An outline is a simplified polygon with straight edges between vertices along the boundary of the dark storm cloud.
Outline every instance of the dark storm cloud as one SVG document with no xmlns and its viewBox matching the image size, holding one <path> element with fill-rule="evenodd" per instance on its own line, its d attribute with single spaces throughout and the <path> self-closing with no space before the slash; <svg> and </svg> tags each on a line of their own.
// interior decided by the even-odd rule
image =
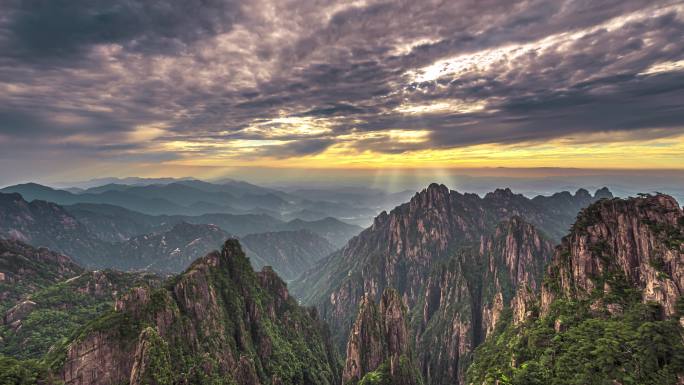
<svg viewBox="0 0 684 385">
<path fill-rule="evenodd" d="M 53 58 L 79 54 L 95 44 L 118 43 L 140 51 L 179 50 L 182 45 L 229 30 L 239 15 L 239 7 L 230 0 L 179 0 L 157 1 L 128 0 L 124 1 L 97 0 L 6 0 L 5 8 L 10 18 L 4 27 L 8 44 L 5 48 L 27 60 L 48 57 Z"/>
<path fill-rule="evenodd" d="M 279 140 L 288 142 L 260 147 L 250 154 L 279 158 L 315 154 L 341 143 L 352 149 L 392 153 L 431 148 L 448 148 L 487 143 L 515 143 L 620 131 L 635 140 L 681 134 L 684 115 L 684 64 L 653 70 L 654 65 L 684 61 L 684 5 L 668 1 L 479 1 L 360 1 L 352 4 L 326 0 L 309 1 L 233 0 L 144 1 L 86 0 L 0 0 L 0 146 L 11 153 L 13 148 L 102 154 L 105 158 L 146 152 L 164 160 L 162 144 L 174 141 L 226 143 L 226 149 L 236 140 Z M 389 130 L 427 131 L 427 141 L 397 142 L 381 135 Z M 288 127 L 306 124 L 327 129 L 288 132 Z M 427 73 L 423 70 L 441 61 L 443 73 Z M 216 152 L 209 145 L 197 151 Z"/>
</svg>

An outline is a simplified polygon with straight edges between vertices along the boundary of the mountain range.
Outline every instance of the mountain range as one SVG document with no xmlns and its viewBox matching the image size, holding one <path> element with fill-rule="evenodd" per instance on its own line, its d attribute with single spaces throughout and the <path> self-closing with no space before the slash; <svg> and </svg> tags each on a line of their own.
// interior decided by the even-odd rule
<svg viewBox="0 0 684 385">
<path fill-rule="evenodd" d="M 212 183 L 191 179 L 185 180 L 173 180 L 167 183 L 159 183 L 143 184 L 140 180 L 137 184 L 110 183 L 82 189 L 58 189 L 34 183 L 29 183 L 10 186 L 0 189 L 3 193 L 19 193 L 28 201 L 39 200 L 48 201 L 62 205 L 99 204 L 112 205 L 150 215 L 180 215 L 197 216 L 205 214 L 264 215 L 283 221 L 298 219 L 310 221 L 332 217 L 344 219 L 347 223 L 365 225 L 370 222 L 379 210 L 391 207 L 400 202 L 407 196 L 407 192 L 389 194 L 379 190 L 354 189 L 355 194 L 342 195 L 334 191 L 324 190 L 306 190 L 289 193 L 259 186 L 240 181 L 228 180 L 217 183 Z"/>
<path fill-rule="evenodd" d="M 176 273 L 182 271 L 195 259 L 216 248 L 231 235 L 246 236 L 248 245 L 260 233 L 269 233 L 271 239 L 279 241 L 278 245 L 254 245 L 262 253 L 248 252 L 258 266 L 271 265 L 291 279 L 334 250 L 335 245 L 350 237 L 358 231 L 357 227 L 331 218 L 315 221 L 294 220 L 289 222 L 283 222 L 264 215 L 208 214 L 196 217 L 182 216 L 151 216 L 115 206 L 98 204 L 80 204 L 64 207 L 54 203 L 37 200 L 28 203 L 19 193 L 0 194 L 0 236 L 23 241 L 38 246 L 43 246 L 70 256 L 80 264 L 90 268 L 115 268 L 125 270 L 150 270 L 162 273 Z"/>
<path fill-rule="evenodd" d="M 570 227 L 578 211 L 596 201 L 613 197 L 607 189 L 600 189 L 592 196 L 583 189 L 574 194 L 564 193 L 530 199 L 506 189 L 497 190 L 482 197 L 450 191 L 444 186 L 434 184 L 414 196 L 411 201 L 377 217 L 373 225 L 292 284 L 292 291 L 302 298 L 304 303 L 317 306 L 322 315 L 331 325 L 336 343 L 341 347 L 345 344 L 359 300 L 369 295 L 377 300 L 385 288 L 392 287 L 398 290 L 409 307 L 421 371 L 429 384 L 441 381 L 463 382 L 475 346 L 479 345 L 494 328 L 504 306 L 514 295 L 518 286 L 539 288 L 544 266 L 553 253 L 553 242 Z"/>
<path fill-rule="evenodd" d="M 679 384 L 684 378 L 684 212 L 674 198 L 659 194 L 620 199 L 603 187 L 592 194 L 583 189 L 530 198 L 502 188 L 481 196 L 449 190 L 445 185 L 432 184 L 389 212 L 381 211 L 369 227 L 354 236 L 349 225 L 332 218 L 315 222 L 298 219 L 287 222 L 262 214 L 149 215 L 106 203 L 79 203 L 63 206 L 38 200 L 28 202 L 16 193 L 0 195 L 0 230 L 6 238 L 0 255 L 4 320 L 0 343 L 0 367 L 43 383 L 90 384 L 257 384 L 430 385 L 447 384 Z M 223 186 L 190 180 L 165 183 L 154 189 L 187 183 L 208 193 L 225 193 Z M 302 194 L 299 201 L 319 199 L 317 190 L 269 190 L 287 203 L 291 194 Z M 346 204 L 357 199 L 353 189 L 328 196 Z M 104 261 L 129 272 L 87 270 Z M 38 320 L 62 326 L 68 332 L 56 333 Z M 103 193 L 90 185 L 75 195 Z M 106 186 L 102 189 L 128 191 L 134 187 Z M 92 295 L 91 302 L 70 292 Z M 71 260 L 66 249 L 82 253 Z M 23 242 L 48 246 L 55 249 L 35 248 Z M 242 194 L 255 193 L 247 183 Z M 144 272 L 159 271 L 163 278 Z"/>
</svg>

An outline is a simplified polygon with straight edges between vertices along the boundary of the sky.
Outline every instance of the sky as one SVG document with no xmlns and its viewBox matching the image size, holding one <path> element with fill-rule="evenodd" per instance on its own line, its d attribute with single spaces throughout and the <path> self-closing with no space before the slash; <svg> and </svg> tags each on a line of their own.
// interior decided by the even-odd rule
<svg viewBox="0 0 684 385">
<path fill-rule="evenodd" d="M 104 176 L 247 177 L 257 169 L 264 178 L 282 176 L 282 170 L 347 170 L 339 175 L 394 170 L 430 170 L 426 175 L 462 170 L 629 169 L 643 176 L 684 170 L 684 3 L 680 1 L 589 0 L 559 1 L 460 0 L 450 1 L 206 0 L 0 0 L 0 184 L 31 180 L 79 180 Z"/>
</svg>

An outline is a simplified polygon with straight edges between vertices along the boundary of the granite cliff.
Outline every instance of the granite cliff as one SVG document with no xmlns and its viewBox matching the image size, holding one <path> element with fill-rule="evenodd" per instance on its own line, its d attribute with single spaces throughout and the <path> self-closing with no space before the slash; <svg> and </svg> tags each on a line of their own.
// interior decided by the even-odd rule
<svg viewBox="0 0 684 385">
<path fill-rule="evenodd" d="M 512 301 L 511 310 L 503 316 L 495 331 L 477 351 L 473 365 L 468 370 L 468 381 L 473 384 L 494 384 L 504 382 L 515 384 L 542 383 L 577 384 L 679 384 L 684 383 L 684 273 L 684 212 L 671 196 L 658 194 L 626 199 L 605 199 L 590 206 L 581 212 L 570 232 L 556 249 L 538 295 L 525 288 L 520 288 Z"/>
<path fill-rule="evenodd" d="M 422 374 L 427 383 L 446 381 L 457 383 L 464 381 L 464 373 L 473 350 L 494 327 L 503 310 L 513 298 L 518 286 L 539 287 L 544 264 L 553 254 L 548 236 L 536 230 L 537 226 L 553 231 L 558 222 L 542 205 L 508 190 L 498 190 L 481 198 L 474 194 L 461 194 L 434 183 L 413 197 L 411 201 L 377 217 L 372 226 L 350 241 L 344 248 L 328 257 L 293 283 L 293 290 L 305 303 L 317 306 L 323 318 L 330 323 L 338 346 L 343 346 L 354 321 L 353 317 L 363 298 L 369 297 L 378 302 L 385 288 L 391 287 L 396 289 L 409 310 L 412 335 Z M 584 202 L 595 198 L 578 192 L 577 197 Z"/>
<path fill-rule="evenodd" d="M 346 360 L 342 375 L 342 384 L 354 384 L 360 381 L 372 382 L 376 384 L 411 385 L 422 384 L 416 365 L 411 345 L 406 309 L 398 292 L 392 289 L 385 289 L 378 305 L 368 296 L 363 298 L 355 321 L 348 339 L 346 352 Z"/>
</svg>

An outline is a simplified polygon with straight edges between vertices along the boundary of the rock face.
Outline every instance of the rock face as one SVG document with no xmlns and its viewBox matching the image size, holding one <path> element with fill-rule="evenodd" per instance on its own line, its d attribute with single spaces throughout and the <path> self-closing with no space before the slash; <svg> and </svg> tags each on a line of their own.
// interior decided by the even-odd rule
<svg viewBox="0 0 684 385">
<path fill-rule="evenodd" d="M 310 312 L 300 307 L 289 295 L 283 281 L 270 269 L 254 273 L 237 240 L 227 240 L 220 252 L 213 252 L 195 262 L 182 274 L 173 278 L 161 289 L 137 289 L 122 297 L 113 312 L 92 323 L 68 347 L 61 376 L 66 384 L 87 385 L 167 383 L 235 383 L 249 385 L 281 382 L 285 384 L 299 383 L 334 384 L 339 377 L 339 367 L 324 325 Z"/>
<path fill-rule="evenodd" d="M 326 239 L 307 230 L 272 232 L 246 235 L 240 239 L 241 244 L 245 247 L 254 267 L 259 269 L 267 265 L 273 267 L 284 280 L 291 280 L 297 278 L 300 274 L 312 267 L 315 263 L 333 252 L 335 248 Z"/>
<path fill-rule="evenodd" d="M 543 267 L 553 253 L 553 246 L 531 226 L 517 216 L 508 221 L 500 223 L 490 235 L 482 237 L 477 253 L 463 251 L 439 267 L 428 277 L 422 298 L 418 305 L 420 318 L 414 319 L 416 344 L 422 373 L 427 383 L 439 383 L 445 378 L 457 383 L 464 383 L 466 370 L 471 360 L 473 351 L 494 329 L 504 310 L 510 306 L 516 292 L 520 287 L 534 290 L 540 286 Z"/>
<path fill-rule="evenodd" d="M 399 294 L 394 289 L 385 289 L 381 298 L 379 307 L 368 295 L 363 298 L 358 314 L 347 343 L 347 356 L 342 376 L 342 384 L 354 384 L 362 379 L 369 373 L 376 373 L 383 379 L 383 383 L 408 385 L 421 383 L 418 373 L 414 366 L 414 362 L 406 314 L 406 309 Z"/>
<path fill-rule="evenodd" d="M 658 194 L 626 199 L 605 199 L 591 205 L 580 213 L 569 234 L 556 249 L 538 294 L 528 285 L 520 285 L 511 303 L 512 317 L 497 327 L 497 334 L 487 340 L 476 352 L 476 359 L 468 370 L 469 381 L 473 384 L 487 384 L 508 381 L 515 383 L 640 383 L 679 384 L 684 378 L 684 339 L 681 326 L 684 312 L 684 213 L 673 197 Z"/>
<path fill-rule="evenodd" d="M 411 201 L 377 217 L 373 225 L 292 284 L 293 290 L 305 303 L 315 305 L 336 333 L 336 342 L 341 346 L 352 325 L 355 312 L 365 295 L 377 301 L 385 287 L 396 288 L 412 314 L 420 314 L 412 319 L 414 338 L 423 376 L 428 383 L 459 382 L 472 351 L 493 328 L 502 311 L 508 306 L 519 284 L 537 289 L 544 265 L 552 254 L 551 242 L 534 227 L 556 234 L 559 226 L 570 226 L 571 221 L 557 218 L 558 212 L 550 213 L 547 207 L 551 201 L 568 204 L 561 212 L 572 212 L 572 208 L 594 200 L 588 193 L 566 194 L 570 198 L 540 197 L 531 200 L 507 190 L 498 190 L 481 198 L 474 194 L 462 194 L 448 190 L 445 186 L 433 184 L 416 195 Z"/>
<path fill-rule="evenodd" d="M 617 289 L 616 285 L 624 283 L 640 291 L 644 302 L 653 301 L 661 304 L 667 317 L 676 313 L 676 301 L 684 294 L 684 214 L 678 204 L 672 197 L 660 194 L 624 200 L 620 199 L 606 200 L 591 206 L 581 213 L 570 234 L 563 240 L 548 271 L 549 283 L 542 288 L 541 307 L 543 312 L 548 312 L 550 304 L 560 296 L 567 298 L 588 298 L 595 290 L 606 293 Z"/>
</svg>

